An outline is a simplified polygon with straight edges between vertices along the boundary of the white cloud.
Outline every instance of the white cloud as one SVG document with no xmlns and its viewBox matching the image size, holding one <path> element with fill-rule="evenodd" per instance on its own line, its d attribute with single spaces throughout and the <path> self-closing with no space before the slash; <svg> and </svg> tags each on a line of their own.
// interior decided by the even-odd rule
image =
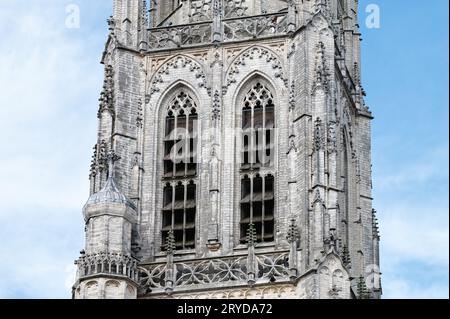
<svg viewBox="0 0 450 319">
<path fill-rule="evenodd" d="M 106 28 L 71 30 L 65 29 L 64 22 L 65 15 L 64 4 L 58 1 L 17 1 L 3 0 L 0 5 L 0 86 L 2 90 L 0 97 L 0 142 L 2 146 L 0 163 L 0 298 L 70 298 L 70 289 L 66 289 L 74 273 L 69 270 L 83 245 L 83 222 L 81 212 L 82 206 L 88 195 L 89 186 L 87 178 L 92 147 L 96 137 L 96 120 L 97 99 L 103 80 L 102 67 L 99 63 Z M 98 7 L 97 1 L 83 1 L 86 11 L 90 5 Z"/>
<path fill-rule="evenodd" d="M 71 274 L 68 270 L 68 265 L 73 265 L 73 261 L 78 257 L 77 252 L 82 248 L 83 240 L 82 218 L 78 210 L 69 211 L 32 209 L 15 210 L 13 216 L 5 215 L 0 215 L 0 223 L 2 227 L 0 234 L 0 261 L 0 278 L 0 298 L 69 298 L 71 289 L 67 289 L 68 278 Z"/>
<path fill-rule="evenodd" d="M 95 140 L 95 135 L 97 98 L 102 82 L 102 68 L 98 61 L 100 49 L 96 57 L 87 54 L 93 41 L 100 44 L 104 40 L 102 32 L 93 32 L 90 37 L 82 37 L 74 31 L 70 32 L 64 28 L 64 7 L 54 3 L 39 7 L 37 2 L 27 3 L 11 3 L 0 10 L 0 21 L 12 31 L 2 34 L 0 66 L 0 85 L 3 89 L 0 98 L 0 141 L 3 150 L 0 160 L 0 179 L 9 183 L 0 183 L 0 193 L 8 199 L 8 203 L 3 203 L 0 214 L 20 202 L 24 205 L 74 208 L 87 198 L 87 178 L 91 148 Z M 12 8 L 16 8 L 16 14 L 8 15 Z"/>
<path fill-rule="evenodd" d="M 384 298 L 428 298 L 448 296 L 449 238 L 449 229 L 448 225 L 449 215 L 448 184 L 448 144 L 436 148 L 424 149 L 422 157 L 410 158 L 406 161 L 398 161 L 399 167 L 374 178 L 376 196 L 375 205 L 379 212 L 381 236 L 381 270 L 383 274 Z M 421 276 L 415 273 L 418 269 L 427 269 Z M 383 169 L 379 168 L 377 172 Z"/>
<path fill-rule="evenodd" d="M 439 147 L 424 149 L 421 156 L 417 158 L 410 158 L 407 163 L 401 161 L 395 162 L 399 166 L 385 167 L 379 167 L 375 170 L 377 174 L 374 179 L 376 184 L 376 187 L 385 191 L 391 190 L 406 189 L 409 187 L 417 187 L 434 179 L 442 180 L 447 179 L 448 181 L 449 173 L 448 165 L 449 163 L 449 147 L 447 143 Z"/>
<path fill-rule="evenodd" d="M 391 279 L 388 284 L 384 288 L 384 294 L 391 299 L 448 299 L 449 295 L 448 284 L 444 283 L 434 283 L 425 287 L 420 285 L 416 285 L 412 282 L 407 280 L 401 280 Z"/>
<path fill-rule="evenodd" d="M 426 202 L 422 204 L 411 205 L 411 203 L 402 202 L 398 202 L 382 208 L 383 212 L 381 219 L 381 227 L 383 259 L 388 259 L 388 263 L 394 263 L 400 261 L 419 261 L 426 264 L 448 266 L 449 260 L 449 246 L 448 207 L 444 202 L 442 205 L 430 205 Z"/>
<path fill-rule="evenodd" d="M 383 208 L 384 212 L 380 218 L 381 230 L 381 266 L 384 298 L 445 298 L 448 294 L 449 243 L 448 212 L 448 205 L 433 205 L 401 202 Z"/>
</svg>

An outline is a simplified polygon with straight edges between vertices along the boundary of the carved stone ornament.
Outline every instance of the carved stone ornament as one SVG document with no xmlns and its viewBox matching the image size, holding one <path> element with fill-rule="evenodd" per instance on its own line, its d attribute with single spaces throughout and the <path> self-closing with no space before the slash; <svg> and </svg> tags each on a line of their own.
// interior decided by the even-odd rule
<svg viewBox="0 0 450 319">
<path fill-rule="evenodd" d="M 146 102 L 149 103 L 150 99 L 155 93 L 160 92 L 160 84 L 164 83 L 164 76 L 170 75 L 171 71 L 178 68 L 187 68 L 190 72 L 194 73 L 198 81 L 198 86 L 201 88 L 205 88 L 210 94 L 210 88 L 207 87 L 207 80 L 206 75 L 201 65 L 194 60 L 186 56 L 180 55 L 170 60 L 163 65 L 156 73 L 151 80 L 148 94 L 146 97 Z"/>
<path fill-rule="evenodd" d="M 175 275 L 174 288 L 189 287 L 193 289 L 203 289 L 209 285 L 213 287 L 220 283 L 232 282 L 237 285 L 247 285 L 249 280 L 248 275 L 248 260 L 246 255 L 241 257 L 236 257 L 220 258 L 211 260 L 189 261 L 184 261 L 174 262 Z M 275 279 L 277 281 L 289 281 L 289 265 L 287 252 L 268 255 L 256 255 L 256 261 L 257 268 L 255 282 L 268 282 Z M 166 284 L 166 275 L 167 263 L 156 263 L 146 266 L 139 267 L 140 275 L 139 274 L 141 288 L 149 288 L 155 292 L 159 290 L 164 291 Z"/>
<path fill-rule="evenodd" d="M 230 87 L 232 84 L 236 83 L 236 74 L 238 74 L 241 67 L 246 65 L 248 60 L 252 60 L 263 59 L 265 63 L 269 63 L 272 67 L 275 72 L 274 77 L 281 79 L 286 87 L 288 86 L 288 81 L 285 76 L 283 68 L 282 63 L 278 57 L 273 53 L 269 50 L 261 47 L 252 47 L 240 55 L 232 64 L 228 73 L 226 85 L 226 88 Z"/>
</svg>

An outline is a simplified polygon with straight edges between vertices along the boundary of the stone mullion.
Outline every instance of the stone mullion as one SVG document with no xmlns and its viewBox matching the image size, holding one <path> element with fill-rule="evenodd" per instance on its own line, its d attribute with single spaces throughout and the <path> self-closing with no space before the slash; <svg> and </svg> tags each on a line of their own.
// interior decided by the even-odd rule
<svg viewBox="0 0 450 319">
<path fill-rule="evenodd" d="M 176 149 L 177 145 L 178 135 L 178 115 L 175 110 L 174 113 L 175 116 L 174 129 L 173 133 L 174 132 L 173 136 L 174 144 L 173 148 Z M 176 151 L 176 153 L 173 157 L 175 161 L 173 161 L 173 178 L 176 178 L 176 169 L 178 158 L 178 151 Z"/>
<path fill-rule="evenodd" d="M 264 156 L 260 156 L 264 159 L 264 163 L 263 163 L 261 158 L 260 157 L 262 167 L 266 165 L 265 161 L 266 161 L 266 116 L 266 104 L 263 104 L 262 102 L 263 121 L 262 119 L 262 138 L 260 142 L 260 146 L 261 145 L 257 151 L 260 154 L 258 155 L 262 155 L 262 152 L 264 152 Z"/>
<path fill-rule="evenodd" d="M 250 196 L 249 200 L 250 208 L 250 222 L 252 225 L 253 221 L 253 202 L 254 192 L 254 175 L 252 174 L 250 174 Z"/>
<path fill-rule="evenodd" d="M 187 204 L 187 193 L 188 183 L 187 180 L 184 184 L 184 195 L 183 214 L 183 249 L 187 248 L 186 247 L 186 220 L 187 208 L 186 210 Z"/>
<path fill-rule="evenodd" d="M 250 162 L 250 166 L 253 170 L 255 165 L 256 167 L 256 161 L 255 150 L 256 138 L 254 124 L 254 105 L 252 105 L 251 108 L 251 125 L 250 129 L 251 135 L 249 148 L 251 156 L 249 158 Z"/>
<path fill-rule="evenodd" d="M 265 234 L 265 181 L 266 177 L 261 175 L 262 185 L 262 210 L 261 214 L 262 220 L 262 232 L 261 230 L 262 242 L 266 241 L 265 240 L 264 238 Z M 275 185 L 275 180 L 274 183 Z"/>
<path fill-rule="evenodd" d="M 176 183 L 174 182 L 172 186 L 171 184 L 172 190 L 172 196 L 171 219 L 171 226 L 172 230 L 174 230 L 175 222 L 175 210 L 176 192 Z"/>
<path fill-rule="evenodd" d="M 184 160 L 185 176 L 187 176 L 188 170 L 188 164 L 190 157 L 190 141 L 189 128 L 189 124 L 190 112 L 189 114 L 187 109 L 185 110 L 186 120 L 186 125 L 184 139 L 184 150 L 183 152 L 184 156 Z"/>
</svg>

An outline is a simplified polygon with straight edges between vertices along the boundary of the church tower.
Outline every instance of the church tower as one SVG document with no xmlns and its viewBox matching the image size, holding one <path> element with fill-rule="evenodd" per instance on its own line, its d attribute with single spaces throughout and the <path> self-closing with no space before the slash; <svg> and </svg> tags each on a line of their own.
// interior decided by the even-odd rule
<svg viewBox="0 0 450 319">
<path fill-rule="evenodd" d="M 105 80 L 98 111 L 99 127 L 90 174 L 91 196 L 84 209 L 86 225 L 86 247 L 77 263 L 79 271 L 73 292 L 74 298 L 294 298 L 298 299 L 359 298 L 380 298 L 379 239 L 376 213 L 372 206 L 371 149 L 371 113 L 364 101 L 365 93 L 361 84 L 360 40 L 356 0 L 114 0 L 114 14 L 108 21 L 110 31 L 102 60 L 105 67 Z"/>
</svg>

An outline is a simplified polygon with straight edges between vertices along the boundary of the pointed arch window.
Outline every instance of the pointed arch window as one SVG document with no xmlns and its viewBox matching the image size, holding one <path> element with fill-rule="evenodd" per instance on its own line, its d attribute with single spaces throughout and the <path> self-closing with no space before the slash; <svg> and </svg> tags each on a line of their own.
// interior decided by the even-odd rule
<svg viewBox="0 0 450 319">
<path fill-rule="evenodd" d="M 241 212 L 240 229 L 240 239 L 241 243 L 245 243 L 247 230 L 250 224 L 254 225 L 256 229 L 258 242 L 270 242 L 274 241 L 274 226 L 275 222 L 274 213 L 275 204 L 274 191 L 275 179 L 273 170 L 274 164 L 274 131 L 275 127 L 274 102 L 273 95 L 267 87 L 260 82 L 256 82 L 246 94 L 243 102 L 242 115 L 241 164 L 240 176 L 241 189 L 240 208 Z"/>
<path fill-rule="evenodd" d="M 192 97 L 185 91 L 181 89 L 170 102 L 166 110 L 165 116 L 163 172 L 163 182 L 164 186 L 163 193 L 162 216 L 162 249 L 165 249 L 167 238 L 170 230 L 174 231 L 176 249 L 182 250 L 195 248 L 195 238 L 197 202 L 196 196 L 197 190 L 197 167 L 196 154 L 197 150 L 196 137 L 197 132 L 196 128 L 198 117 L 197 110 L 197 106 Z"/>
<path fill-rule="evenodd" d="M 274 111 L 273 96 L 267 87 L 258 82 L 252 88 L 245 97 L 244 102 L 244 106 L 242 110 L 242 147 L 241 170 L 257 170 L 263 167 L 270 167 L 273 165 L 274 147 Z"/>
</svg>

